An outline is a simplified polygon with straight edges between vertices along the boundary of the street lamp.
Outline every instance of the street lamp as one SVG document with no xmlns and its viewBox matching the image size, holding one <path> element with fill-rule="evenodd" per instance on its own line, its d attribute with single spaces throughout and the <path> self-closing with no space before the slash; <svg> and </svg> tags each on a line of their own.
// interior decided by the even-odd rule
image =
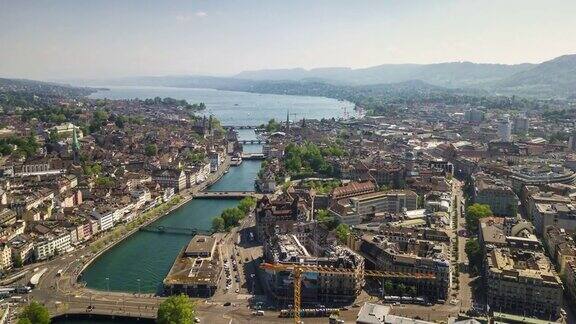
<svg viewBox="0 0 576 324">
<path fill-rule="evenodd" d="M 107 277 L 105 278 L 107 287 L 107 291 L 110 292 L 109 279 L 109 277 Z"/>
<path fill-rule="evenodd" d="M 138 286 L 138 295 L 142 294 L 141 293 L 140 286 L 141 281 L 139 277 L 137 280 Z"/>
</svg>

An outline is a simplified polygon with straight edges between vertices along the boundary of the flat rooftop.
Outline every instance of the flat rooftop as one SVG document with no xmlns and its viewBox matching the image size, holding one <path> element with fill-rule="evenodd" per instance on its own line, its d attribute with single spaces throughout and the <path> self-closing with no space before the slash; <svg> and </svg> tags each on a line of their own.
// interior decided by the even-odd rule
<svg viewBox="0 0 576 324">
<path fill-rule="evenodd" d="M 219 259 L 218 250 L 214 248 L 216 242 L 215 238 L 208 236 L 204 236 L 198 235 L 193 238 L 186 248 L 182 250 L 176 259 L 170 271 L 164 280 L 164 286 L 175 285 L 199 285 L 216 286 L 222 269 L 222 265 Z M 191 257 L 186 254 L 192 244 L 192 253 L 199 253 L 198 256 Z M 209 258 L 203 257 L 204 253 L 211 253 Z"/>
<path fill-rule="evenodd" d="M 188 244 L 184 252 L 185 256 L 210 256 L 215 248 L 216 242 L 215 237 L 211 236 L 200 235 L 196 235 Z"/>
</svg>

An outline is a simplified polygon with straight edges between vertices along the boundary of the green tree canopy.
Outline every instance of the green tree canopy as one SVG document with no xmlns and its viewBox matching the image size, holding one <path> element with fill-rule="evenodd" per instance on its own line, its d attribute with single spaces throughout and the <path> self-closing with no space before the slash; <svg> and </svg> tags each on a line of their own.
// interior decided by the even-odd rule
<svg viewBox="0 0 576 324">
<path fill-rule="evenodd" d="M 148 144 L 145 148 L 145 154 L 148 156 L 155 156 L 157 154 L 158 150 L 156 144 Z"/>
<path fill-rule="evenodd" d="M 215 217 L 212 222 L 212 230 L 215 232 L 221 232 L 225 230 L 225 225 L 224 220 L 222 217 L 218 216 L 219 217 Z"/>
<path fill-rule="evenodd" d="M 477 239 L 469 239 L 465 245 L 465 252 L 467 255 L 469 261 L 469 265 L 473 272 L 478 273 L 482 266 L 483 260 L 483 253 L 480 245 Z"/>
<path fill-rule="evenodd" d="M 397 291 L 400 296 L 402 296 L 406 294 L 407 288 L 405 284 L 401 283 L 397 285 Z"/>
<path fill-rule="evenodd" d="M 385 294 L 390 295 L 392 294 L 394 290 L 394 286 L 392 282 L 390 280 L 386 280 L 384 283 L 384 290 Z"/>
<path fill-rule="evenodd" d="M 195 314 L 195 308 L 193 303 L 188 296 L 182 294 L 180 295 L 170 297 L 160 304 L 157 314 L 157 323 L 162 324 L 184 324 L 193 323 Z"/>
<path fill-rule="evenodd" d="M 339 223 L 337 219 L 328 212 L 328 211 L 324 209 L 321 209 L 317 211 L 316 215 L 316 219 L 317 219 L 319 223 L 323 224 L 330 230 L 335 229 L 338 225 Z"/>
<path fill-rule="evenodd" d="M 489 205 L 476 203 L 467 207 L 466 212 L 466 225 L 468 230 L 473 233 L 476 233 L 478 229 L 479 219 L 490 216 L 493 214 Z"/>
<path fill-rule="evenodd" d="M 252 208 L 256 205 L 256 200 L 252 197 L 244 197 L 240 202 L 238 206 L 238 208 L 246 214 L 248 214 Z"/>
<path fill-rule="evenodd" d="M 15 268 L 21 268 L 23 265 L 23 261 L 20 255 L 21 254 L 15 254 L 14 260 L 13 263 Z"/>
<path fill-rule="evenodd" d="M 341 243 L 346 243 L 347 240 L 350 234 L 350 229 L 348 225 L 344 224 L 339 224 L 336 228 L 336 235 Z"/>
<path fill-rule="evenodd" d="M 50 315 L 46 307 L 36 302 L 32 302 L 26 306 L 22 312 L 19 317 L 20 318 L 19 322 L 20 324 L 22 319 L 22 323 L 43 324 L 49 324 L 51 320 L 50 319 Z M 28 322 L 25 321 L 28 320 Z"/>
<path fill-rule="evenodd" d="M 224 222 L 224 226 L 226 230 L 238 225 L 240 220 L 244 218 L 245 214 L 242 210 L 237 207 L 233 207 L 235 208 L 228 208 L 223 211 L 220 217 L 222 218 Z"/>
<path fill-rule="evenodd" d="M 265 128 L 267 132 L 275 132 L 280 130 L 281 128 L 281 124 L 279 123 L 274 119 L 270 119 L 267 124 L 268 125 L 261 125 L 261 128 Z"/>
<path fill-rule="evenodd" d="M 284 166 L 287 172 L 291 174 L 306 173 L 317 173 L 323 176 L 333 176 L 337 174 L 331 164 L 327 162 L 325 157 L 331 156 L 339 150 L 334 147 L 321 150 L 316 144 L 308 142 L 298 145 L 292 143 L 286 146 L 285 151 Z"/>
</svg>

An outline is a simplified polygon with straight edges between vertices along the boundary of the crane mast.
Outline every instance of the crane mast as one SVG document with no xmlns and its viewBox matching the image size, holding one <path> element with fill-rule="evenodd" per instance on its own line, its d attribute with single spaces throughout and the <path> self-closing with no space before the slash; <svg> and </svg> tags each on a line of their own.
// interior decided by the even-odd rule
<svg viewBox="0 0 576 324">
<path fill-rule="evenodd" d="M 407 278 L 419 280 L 428 280 L 435 279 L 435 275 L 431 273 L 412 273 L 396 272 L 372 270 L 366 270 L 339 268 L 317 265 L 297 264 L 264 263 L 260 265 L 261 269 L 273 271 L 288 271 L 292 273 L 294 278 L 294 298 L 293 307 L 294 323 L 299 324 L 301 323 L 301 278 L 304 273 L 315 273 L 324 274 L 345 275 L 356 276 L 360 278 L 367 276 L 369 277 L 388 278 Z"/>
</svg>

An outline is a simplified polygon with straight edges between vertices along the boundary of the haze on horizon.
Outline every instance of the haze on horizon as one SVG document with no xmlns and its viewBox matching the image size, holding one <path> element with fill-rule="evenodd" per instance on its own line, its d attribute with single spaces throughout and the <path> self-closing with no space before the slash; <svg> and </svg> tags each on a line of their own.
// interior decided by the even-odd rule
<svg viewBox="0 0 576 324">
<path fill-rule="evenodd" d="M 0 0 L 0 76 L 37 79 L 98 78 L 151 75 L 232 75 L 247 70 L 303 67 L 308 68 L 337 66 L 358 68 L 390 63 L 433 63 L 457 61 L 469 61 L 479 63 L 538 63 L 561 55 L 576 53 L 576 19 L 576 0 L 519 0 L 497 1 L 419 0 L 409 1 L 369 0 L 361 1 L 327 0 L 264 1 L 248 0 L 138 1 Z"/>
</svg>

